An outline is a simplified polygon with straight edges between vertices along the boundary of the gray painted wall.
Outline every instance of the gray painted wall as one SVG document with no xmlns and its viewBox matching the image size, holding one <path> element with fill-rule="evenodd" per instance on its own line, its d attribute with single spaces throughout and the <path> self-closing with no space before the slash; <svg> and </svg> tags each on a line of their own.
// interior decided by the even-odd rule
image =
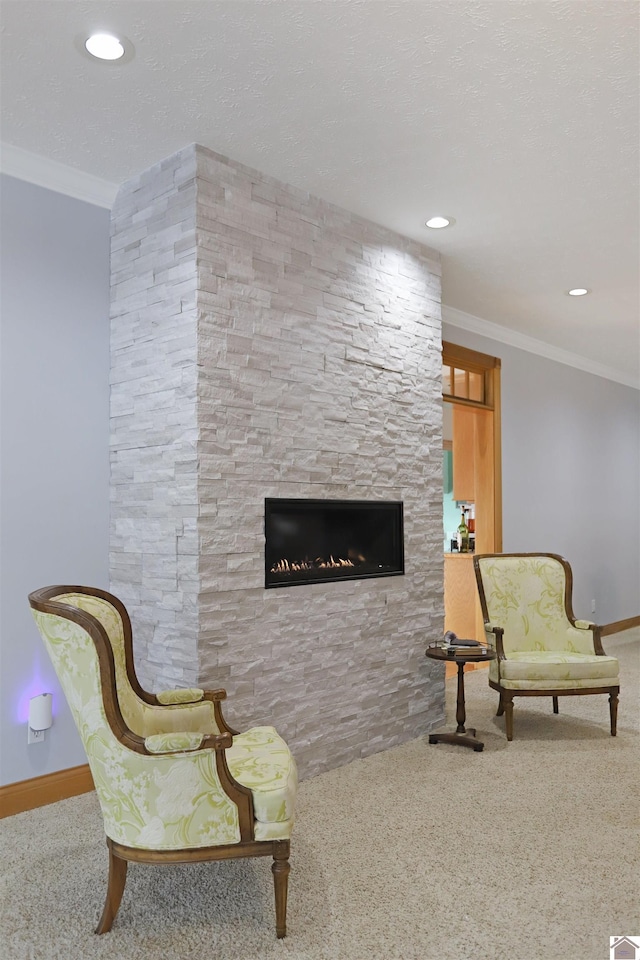
<svg viewBox="0 0 640 960">
<path fill-rule="evenodd" d="M 86 762 L 81 742 L 30 613 L 26 594 L 35 588 L 56 582 L 85 583 L 108 587 L 109 273 L 109 211 L 3 175 L 1 218 L 2 253 L 1 428 L 2 439 L 0 512 L 1 535 L 0 626 L 1 699 L 0 742 L 0 784 L 12 783 Z M 43 743 L 28 746 L 26 720 L 29 696 L 44 691 L 54 692 L 54 724 Z"/>
<path fill-rule="evenodd" d="M 640 442 L 640 391 L 465 331 L 443 323 L 443 339 L 502 359 L 503 551 L 540 551 L 560 553 L 571 563 L 574 575 L 574 611 L 576 616 L 606 624 L 640 614 L 640 516 L 639 512 Z M 593 598 L 596 603 L 595 613 L 590 612 Z"/>
</svg>

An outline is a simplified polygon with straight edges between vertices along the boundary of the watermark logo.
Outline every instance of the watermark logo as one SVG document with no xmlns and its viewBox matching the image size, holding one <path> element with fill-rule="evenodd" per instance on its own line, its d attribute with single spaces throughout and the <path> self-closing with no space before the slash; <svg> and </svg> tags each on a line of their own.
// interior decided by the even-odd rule
<svg viewBox="0 0 640 960">
<path fill-rule="evenodd" d="M 640 936 L 626 937 L 628 936 L 612 936 L 610 939 L 610 960 L 640 960 Z"/>
</svg>

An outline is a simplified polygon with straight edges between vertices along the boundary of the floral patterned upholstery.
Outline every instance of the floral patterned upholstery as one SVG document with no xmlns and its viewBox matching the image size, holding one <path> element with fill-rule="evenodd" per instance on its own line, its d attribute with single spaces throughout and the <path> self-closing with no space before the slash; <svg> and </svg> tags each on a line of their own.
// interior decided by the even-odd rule
<svg viewBox="0 0 640 960">
<path fill-rule="evenodd" d="M 117 737 L 104 709 L 99 660 L 93 639 L 82 626 L 61 616 L 34 610 L 33 614 L 55 668 L 85 748 L 103 814 L 106 836 L 128 847 L 160 850 L 183 849 L 240 842 L 237 806 L 224 791 L 216 768 L 215 749 L 199 749 L 204 733 L 212 732 L 210 702 L 189 704 L 178 708 L 153 707 L 117 689 L 124 721 L 132 720 L 143 738 L 148 755 L 133 751 Z M 288 839 L 291 833 L 297 784 L 296 765 L 288 748 L 273 727 L 259 727 L 233 737 L 233 745 L 225 751 L 231 776 L 252 791 L 256 840 Z M 118 645 L 123 625 L 114 608 L 94 596 L 62 594 L 56 600 L 72 604 L 96 617 L 107 629 L 121 686 L 129 686 L 123 682 L 124 646 Z M 168 730 L 164 717 L 171 717 Z M 157 725 L 166 727 L 155 733 Z"/>
<path fill-rule="evenodd" d="M 295 800 L 297 788 L 297 774 L 296 767 L 289 749 L 273 727 L 266 726 L 251 729 L 234 737 L 232 746 L 226 752 L 228 766 L 233 777 L 252 791 L 254 802 L 254 816 L 261 824 L 289 823 L 293 818 Z"/>
<path fill-rule="evenodd" d="M 556 557 L 545 555 L 477 556 L 489 623 L 485 623 L 486 641 L 495 647 L 494 625 L 504 630 L 502 642 L 505 659 L 491 661 L 489 678 L 507 688 L 521 689 L 548 688 L 598 687 L 618 683 L 618 662 L 616 658 L 596 655 L 591 624 L 582 620 L 570 621 L 565 606 L 566 574 L 562 564 Z"/>
<path fill-rule="evenodd" d="M 124 719 L 129 729 L 144 738 L 156 734 L 175 732 L 221 733 L 216 722 L 213 703 L 202 700 L 203 691 L 194 689 L 165 691 L 156 695 L 162 706 L 147 703 L 138 696 L 129 682 L 126 666 L 124 627 L 120 614 L 114 605 L 107 600 L 91 594 L 79 593 L 65 593 L 55 598 L 60 602 L 71 605 L 90 614 L 102 624 L 108 637 L 114 656 L 118 701 Z M 185 696 L 189 702 L 188 708 L 184 710 Z M 167 709 L 165 705 L 170 705 L 172 709 Z"/>
<path fill-rule="evenodd" d="M 558 651 L 571 650 L 576 653 L 594 653 L 590 634 L 586 621 L 575 621 L 584 625 L 581 629 L 575 629 L 568 620 L 565 609 L 565 572 L 561 564 L 547 556 L 524 557 L 501 556 L 478 559 L 490 622 L 502 627 L 505 633 L 505 654 L 520 651 Z"/>
<path fill-rule="evenodd" d="M 156 734 L 145 738 L 144 743 L 146 750 L 150 753 L 165 753 L 189 751 L 199 749 L 202 745 L 204 739 L 204 735 L 199 733 L 168 733 L 166 734 Z"/>
<path fill-rule="evenodd" d="M 503 681 L 532 681 L 548 683 L 566 682 L 574 687 L 576 683 L 597 686 L 608 680 L 616 680 L 618 676 L 618 661 L 614 657 L 590 655 L 571 652 L 535 651 L 512 653 L 500 663 L 500 675 Z"/>
<path fill-rule="evenodd" d="M 99 664 L 93 640 L 81 626 L 64 618 L 35 611 L 34 616 L 51 658 L 85 748 L 103 816 L 106 835 L 113 840 L 129 847 L 175 849 L 240 842 L 237 808 L 223 790 L 218 778 L 213 750 L 195 751 L 191 753 L 145 756 L 133 751 L 118 740 L 107 718 L 102 697 Z"/>
<path fill-rule="evenodd" d="M 157 694 L 157 698 L 160 703 L 164 705 L 195 702 L 203 700 L 204 692 L 201 688 L 184 688 L 182 689 L 175 689 L 162 691 Z"/>
<path fill-rule="evenodd" d="M 227 725 L 220 706 L 227 692 L 194 688 L 152 694 L 141 688 L 134 670 L 131 623 L 126 609 L 116 596 L 92 587 L 54 585 L 33 591 L 28 597 L 32 612 L 57 674 L 85 748 L 103 817 L 109 855 L 108 883 L 103 911 L 95 932 L 102 935 L 111 929 L 123 897 L 129 861 L 149 864 L 198 862 L 243 857 L 272 857 L 276 937 L 285 938 L 290 847 L 297 785 L 296 765 L 288 747 L 273 727 L 262 726 L 238 734 Z"/>
<path fill-rule="evenodd" d="M 619 671 L 617 659 L 606 655 L 602 647 L 599 627 L 591 622 L 574 618 L 571 605 L 572 574 L 568 562 L 554 554 L 492 554 L 473 557 L 484 622 L 486 642 L 496 650 L 497 657 L 489 665 L 489 684 L 500 693 L 498 715 L 505 714 L 507 740 L 513 739 L 513 696 L 552 696 L 554 713 L 559 712 L 558 699 L 561 695 L 608 693 L 612 736 L 616 735 Z"/>
</svg>

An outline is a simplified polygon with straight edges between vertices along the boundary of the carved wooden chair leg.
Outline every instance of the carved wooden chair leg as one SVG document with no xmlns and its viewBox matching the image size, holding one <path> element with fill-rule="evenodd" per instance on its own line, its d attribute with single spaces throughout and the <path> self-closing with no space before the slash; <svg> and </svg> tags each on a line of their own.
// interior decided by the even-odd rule
<svg viewBox="0 0 640 960">
<path fill-rule="evenodd" d="M 277 938 L 284 938 L 286 934 L 286 922 L 288 879 L 290 868 L 288 860 L 290 852 L 290 842 L 286 841 L 275 841 L 274 846 L 272 869 L 274 884 L 276 919 L 276 932 Z"/>
<path fill-rule="evenodd" d="M 612 691 L 609 697 L 611 732 L 611 736 L 616 736 L 617 730 L 618 693 L 613 691 Z"/>
<path fill-rule="evenodd" d="M 109 868 L 108 885 L 103 912 L 95 932 L 97 934 L 103 934 L 110 930 L 120 905 L 125 886 L 128 865 L 127 861 L 118 857 L 114 854 L 110 840 L 106 839 L 109 851 Z"/>
<path fill-rule="evenodd" d="M 500 697 L 498 707 L 496 714 L 498 717 L 503 715 L 504 713 L 504 704 L 502 696 L 500 693 Z"/>
<path fill-rule="evenodd" d="M 559 711 L 558 697 L 554 696 L 552 697 L 553 703 L 553 713 L 558 715 Z"/>
<path fill-rule="evenodd" d="M 505 693 L 503 695 L 503 703 L 505 714 L 506 733 L 508 741 L 512 741 L 513 737 L 513 696 Z"/>
</svg>

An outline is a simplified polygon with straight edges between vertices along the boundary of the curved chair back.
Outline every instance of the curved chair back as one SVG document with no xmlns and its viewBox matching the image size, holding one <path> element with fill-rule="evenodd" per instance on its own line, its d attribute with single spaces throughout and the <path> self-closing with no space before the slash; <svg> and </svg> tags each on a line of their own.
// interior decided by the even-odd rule
<svg viewBox="0 0 640 960">
<path fill-rule="evenodd" d="M 257 727 L 240 734 L 233 732 L 222 716 L 220 705 L 226 691 L 176 690 L 152 695 L 141 689 L 134 672 L 130 621 L 124 606 L 113 595 L 88 587 L 50 586 L 28 595 L 33 614 L 63 689 L 86 752 L 102 811 L 109 852 L 109 879 L 104 910 L 95 932 L 104 934 L 111 928 L 124 892 L 128 862 L 175 863 L 272 855 L 277 937 L 285 937 L 290 841 L 297 784 L 296 764 L 287 745 L 272 727 Z"/>
<path fill-rule="evenodd" d="M 55 588 L 57 602 L 70 605 L 89 614 L 101 624 L 112 651 L 114 660 L 116 693 L 122 715 L 128 728 L 143 738 L 156 733 L 181 732 L 193 730 L 203 733 L 218 733 L 231 729 L 223 722 L 214 702 L 204 701 L 188 711 L 180 710 L 178 702 L 172 711 L 159 709 L 158 696 L 145 691 L 141 686 L 136 675 L 134 663 L 131 622 L 124 604 L 112 594 L 92 587 L 74 586 L 60 586 Z M 181 690 L 185 700 L 190 693 L 195 701 L 202 696 L 202 690 Z"/>
<path fill-rule="evenodd" d="M 593 651 L 593 641 L 590 633 L 575 628 L 572 607 L 572 575 L 570 565 L 561 557 L 554 554 L 504 554 L 500 555 L 481 555 L 475 558 L 480 599 L 484 620 L 504 628 L 503 647 L 506 655 L 516 652 L 573 650 L 577 653 L 589 653 Z"/>
<path fill-rule="evenodd" d="M 474 566 L 484 622 L 486 639 L 494 648 L 497 656 L 489 665 L 489 685 L 500 692 L 498 715 L 505 714 L 507 740 L 513 739 L 513 697 L 548 696 L 552 698 L 554 714 L 559 712 L 558 697 L 594 694 L 609 694 L 611 734 L 616 735 L 619 682 L 619 666 L 616 658 L 606 656 L 602 647 L 600 627 L 588 621 L 575 619 L 572 608 L 572 573 L 568 562 L 556 554 L 488 554 L 474 556 Z"/>
<path fill-rule="evenodd" d="M 203 845 L 203 837 L 207 837 L 207 843 L 237 843 L 240 839 L 238 809 L 220 784 L 214 750 L 180 755 L 180 765 L 173 754 L 158 756 L 146 753 L 143 739 L 131 731 L 124 719 L 116 694 L 116 668 L 112 648 L 103 625 L 94 615 L 68 602 L 71 591 L 63 587 L 37 591 L 29 596 L 33 614 L 69 705 L 86 752 L 103 815 L 106 835 L 114 841 L 132 847 L 182 848 Z"/>
<path fill-rule="evenodd" d="M 144 702 L 133 666 L 131 642 L 126 643 L 126 637 L 131 638 L 131 627 L 127 611 L 117 598 L 105 592 L 75 586 L 58 588 L 63 591 L 56 595 L 56 602 L 70 605 L 89 614 L 102 625 L 113 654 L 116 688 L 120 709 L 127 725 L 131 730 L 139 732 L 143 729 Z"/>
</svg>

